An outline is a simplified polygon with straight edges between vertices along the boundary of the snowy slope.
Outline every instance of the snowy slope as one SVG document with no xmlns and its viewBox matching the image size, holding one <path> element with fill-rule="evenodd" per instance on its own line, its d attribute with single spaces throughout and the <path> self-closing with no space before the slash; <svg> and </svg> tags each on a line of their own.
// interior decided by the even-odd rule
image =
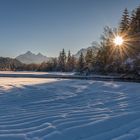
<svg viewBox="0 0 140 140">
<path fill-rule="evenodd" d="M 27 64 L 36 63 L 34 64 L 39 64 L 43 62 L 46 62 L 51 59 L 47 57 L 41 54 L 42 53 L 35 54 L 29 51 L 28 51 L 24 54 L 22 54 L 16 57 L 16 59 L 23 63 Z"/>
<path fill-rule="evenodd" d="M 140 139 L 140 83 L 106 82 L 101 81 L 79 80 L 65 80 L 59 79 L 15 78 L 0 78 L 0 140 L 136 140 Z"/>
</svg>

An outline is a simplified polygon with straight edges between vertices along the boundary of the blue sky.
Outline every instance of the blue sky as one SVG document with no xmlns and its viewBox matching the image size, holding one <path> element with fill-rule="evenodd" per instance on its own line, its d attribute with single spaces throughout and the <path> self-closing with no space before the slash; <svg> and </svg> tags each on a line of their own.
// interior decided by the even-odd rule
<svg viewBox="0 0 140 140">
<path fill-rule="evenodd" d="M 50 56 L 57 56 L 60 50 L 65 47 L 66 51 L 70 49 L 72 53 L 76 53 L 79 49 L 88 47 L 94 41 L 98 41 L 105 25 L 114 27 L 117 26 L 120 20 L 123 10 L 127 7 L 130 11 L 135 8 L 140 4 L 139 0 L 0 0 L 0 56 L 5 56 L 14 57 L 29 50 L 35 53 L 41 52 L 45 55 Z"/>
</svg>

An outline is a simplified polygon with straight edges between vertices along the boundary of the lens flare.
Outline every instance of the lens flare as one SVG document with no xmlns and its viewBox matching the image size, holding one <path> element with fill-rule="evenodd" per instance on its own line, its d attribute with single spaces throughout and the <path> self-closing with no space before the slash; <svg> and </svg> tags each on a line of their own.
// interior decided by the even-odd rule
<svg viewBox="0 0 140 140">
<path fill-rule="evenodd" d="M 122 37 L 120 36 L 116 36 L 114 39 L 114 44 L 117 46 L 121 46 L 122 45 L 124 41 Z"/>
</svg>

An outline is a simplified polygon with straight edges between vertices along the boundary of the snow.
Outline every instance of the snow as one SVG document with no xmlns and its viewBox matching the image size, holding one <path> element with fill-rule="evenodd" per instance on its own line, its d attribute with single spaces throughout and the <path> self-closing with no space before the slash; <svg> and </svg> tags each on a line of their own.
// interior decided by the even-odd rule
<svg viewBox="0 0 140 140">
<path fill-rule="evenodd" d="M 134 63 L 134 59 L 129 58 L 123 63 L 126 64 L 133 64 Z"/>
<path fill-rule="evenodd" d="M 74 72 L 34 72 L 18 71 L 0 71 L 0 77 L 11 77 L 26 78 L 24 77 L 29 78 L 58 78 L 73 79 L 91 79 L 89 80 L 94 79 L 94 80 L 97 79 L 95 80 L 99 79 L 100 81 L 100 79 L 109 80 L 107 79 L 111 80 L 109 79 L 118 80 L 124 80 L 119 78 L 121 78 L 121 75 L 94 75 L 96 74 L 92 75 L 85 76 L 83 75 L 79 75 Z"/>
<path fill-rule="evenodd" d="M 25 74 L 32 75 L 50 75 L 48 74 L 55 75 L 74 75 L 74 72 L 36 72 L 30 71 L 32 72 L 28 71 L 0 71 L 1 76 L 2 74 L 5 75 L 3 74 L 7 74 L 11 75 L 9 74 L 13 75 L 11 74 L 16 75 L 24 74 L 25 76 Z"/>
<path fill-rule="evenodd" d="M 30 71 L 32 72 L 26 71 L 0 71 L 0 77 L 11 77 L 26 78 L 24 77 L 29 78 L 60 78 L 65 77 L 63 78 L 71 77 L 75 77 L 74 74 L 74 72 L 34 72 Z"/>
<path fill-rule="evenodd" d="M 140 139 L 140 83 L 102 81 L 65 79 L 26 78 L 7 78 L 1 77 L 0 80 L 0 140 L 112 140 L 136 140 Z"/>
</svg>

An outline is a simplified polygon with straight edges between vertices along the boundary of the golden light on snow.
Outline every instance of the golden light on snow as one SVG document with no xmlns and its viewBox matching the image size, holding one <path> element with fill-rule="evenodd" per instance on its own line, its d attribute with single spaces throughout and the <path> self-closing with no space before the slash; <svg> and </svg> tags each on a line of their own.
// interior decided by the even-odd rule
<svg viewBox="0 0 140 140">
<path fill-rule="evenodd" d="M 114 44 L 117 46 L 121 46 L 122 45 L 124 41 L 122 37 L 120 36 L 116 36 L 114 39 Z"/>
<path fill-rule="evenodd" d="M 0 77 L 0 82 L 1 88 L 0 86 L 1 90 L 10 90 L 14 88 L 16 89 L 23 88 L 28 85 L 28 86 L 37 85 L 35 86 L 42 84 L 52 83 L 57 81 L 57 79 L 53 79 L 37 78 L 16 78 L 12 77 L 10 79 L 10 77 L 8 78 L 4 77 L 6 78 Z M 4 74 L 4 72 L 0 72 L 0 73 Z M 5 72 L 5 74 L 7 73 L 9 72 Z M 11 73 L 12 75 L 12 72 Z"/>
</svg>

